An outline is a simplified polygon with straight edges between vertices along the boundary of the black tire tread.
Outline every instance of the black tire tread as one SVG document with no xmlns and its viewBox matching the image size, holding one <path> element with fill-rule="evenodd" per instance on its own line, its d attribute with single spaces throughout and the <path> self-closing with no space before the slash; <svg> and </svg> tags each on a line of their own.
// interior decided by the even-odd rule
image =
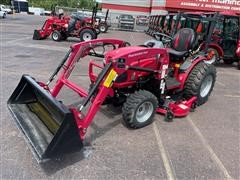
<svg viewBox="0 0 240 180">
<path fill-rule="evenodd" d="M 136 129 L 139 128 L 143 127 L 151 123 L 153 119 L 155 112 L 153 114 L 150 121 L 147 121 L 142 124 L 141 124 L 134 120 L 134 116 L 133 111 L 135 111 L 139 104 L 141 104 L 144 100 L 148 99 L 152 99 L 154 101 L 155 105 L 156 108 L 158 102 L 156 96 L 155 96 L 151 93 L 149 91 L 143 90 L 138 90 L 140 91 L 135 91 L 135 93 L 131 94 L 127 99 L 122 108 L 123 115 L 123 119 L 127 127 Z"/>
<path fill-rule="evenodd" d="M 52 39 L 55 41 L 61 41 L 62 37 L 61 33 L 59 31 L 55 30 L 56 31 L 53 31 L 52 35 Z M 59 37 L 58 40 L 54 40 L 53 38 L 53 34 L 56 33 L 57 33 Z"/>
<path fill-rule="evenodd" d="M 84 41 L 83 36 L 84 33 L 87 32 L 92 35 L 92 39 L 96 39 L 97 37 L 96 33 L 91 29 L 84 29 L 81 31 L 79 37 L 80 35 L 80 40 L 83 41 Z"/>
<path fill-rule="evenodd" d="M 233 64 L 235 60 L 234 59 L 234 58 L 230 59 L 223 59 L 224 63 L 229 65 Z"/>
<path fill-rule="evenodd" d="M 105 23 L 100 23 L 99 28 L 100 32 L 102 33 L 106 33 L 108 29 L 108 25 L 104 22 Z M 101 31 L 100 28 L 100 26 L 103 26 L 101 25 L 105 26 L 105 31 Z"/>
<path fill-rule="evenodd" d="M 194 96 L 199 96 L 199 89 L 201 86 L 202 81 L 207 74 L 212 73 L 213 75 L 213 85 L 211 89 L 209 94 L 203 99 L 198 98 L 197 103 L 198 105 L 202 105 L 203 104 L 208 100 L 208 96 L 210 95 L 215 83 L 216 77 L 216 70 L 215 66 L 211 64 L 207 64 L 203 62 L 199 62 L 192 70 L 189 75 L 185 83 L 184 90 L 184 97 L 187 99 L 189 99 Z"/>
</svg>

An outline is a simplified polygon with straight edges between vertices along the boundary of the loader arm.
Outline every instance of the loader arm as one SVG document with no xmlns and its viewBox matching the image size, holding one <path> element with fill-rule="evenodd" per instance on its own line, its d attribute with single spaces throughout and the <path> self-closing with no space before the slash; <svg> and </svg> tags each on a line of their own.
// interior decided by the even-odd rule
<svg viewBox="0 0 240 180">
<path fill-rule="evenodd" d="M 82 58 L 88 55 L 91 49 L 102 44 L 107 43 L 115 44 L 113 47 L 120 48 L 126 44 L 124 41 L 113 39 L 105 39 L 103 40 L 95 40 L 88 42 L 83 42 L 72 46 L 70 50 L 49 79 L 48 83 L 37 82 L 35 79 L 28 75 L 23 75 L 21 80 L 8 101 L 8 107 L 19 128 L 23 133 L 34 155 L 38 162 L 43 162 L 50 158 L 73 151 L 71 150 L 75 148 L 79 150 L 83 145 L 82 141 L 87 129 L 101 105 L 107 96 L 112 94 L 112 84 L 118 75 L 113 69 L 111 63 L 106 64 L 103 68 L 92 88 L 89 93 L 82 88 L 72 82 L 68 79 L 77 62 Z M 83 97 L 83 102 L 78 107 L 70 108 L 65 105 L 60 101 L 56 97 L 63 86 L 66 86 L 74 91 L 82 97 Z M 57 81 L 53 89 L 51 91 L 48 86 L 57 76 L 59 72 L 61 72 Z M 83 114 L 83 109 L 91 100 L 91 104 L 90 108 L 86 109 L 86 115 Z"/>
<path fill-rule="evenodd" d="M 126 46 L 126 42 L 121 40 L 113 39 L 96 39 L 98 40 L 93 40 L 89 42 L 82 42 L 71 46 L 71 53 L 67 56 L 65 57 L 64 62 L 61 62 L 60 64 L 53 74 L 50 78 L 48 84 L 53 81 L 54 77 L 56 77 L 60 70 L 62 69 L 62 70 L 56 83 L 54 87 L 51 91 L 52 96 L 55 97 L 57 96 L 64 85 L 68 87 L 77 93 L 82 97 L 87 97 L 87 92 L 80 87 L 78 86 L 74 83 L 68 80 L 68 79 L 76 64 L 82 58 L 89 55 L 90 54 L 91 56 L 95 55 L 91 53 L 91 50 L 102 45 L 103 47 L 106 43 L 107 45 L 111 44 L 116 48 L 120 48 Z M 99 57 L 96 53 L 95 56 Z"/>
</svg>

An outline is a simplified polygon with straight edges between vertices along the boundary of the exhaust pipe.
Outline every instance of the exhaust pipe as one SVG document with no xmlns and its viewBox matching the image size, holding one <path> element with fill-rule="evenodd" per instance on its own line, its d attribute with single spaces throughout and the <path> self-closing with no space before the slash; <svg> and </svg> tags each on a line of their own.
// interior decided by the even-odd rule
<svg viewBox="0 0 240 180">
<path fill-rule="evenodd" d="M 83 146 L 82 140 L 81 140 L 76 122 L 73 113 L 64 105 L 60 102 L 55 99 L 50 93 L 38 84 L 33 78 L 28 75 L 23 75 L 20 82 L 9 99 L 7 103 L 8 107 L 14 118 L 19 128 L 24 134 L 37 161 L 40 163 L 52 158 L 66 154 L 64 153 L 79 151 Z"/>
</svg>

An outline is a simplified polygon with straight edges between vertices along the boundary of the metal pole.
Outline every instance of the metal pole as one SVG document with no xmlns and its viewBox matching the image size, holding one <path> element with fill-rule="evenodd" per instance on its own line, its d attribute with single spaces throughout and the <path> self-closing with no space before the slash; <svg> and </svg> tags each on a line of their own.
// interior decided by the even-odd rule
<svg viewBox="0 0 240 180">
<path fill-rule="evenodd" d="M 20 14 L 20 4 L 18 0 L 18 11 Z"/>
</svg>

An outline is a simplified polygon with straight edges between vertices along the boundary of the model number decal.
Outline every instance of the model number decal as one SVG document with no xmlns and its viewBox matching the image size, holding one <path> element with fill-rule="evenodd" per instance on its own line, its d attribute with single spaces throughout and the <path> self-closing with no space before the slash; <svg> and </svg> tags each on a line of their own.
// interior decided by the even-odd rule
<svg viewBox="0 0 240 180">
<path fill-rule="evenodd" d="M 129 54 L 128 56 L 129 58 L 142 55 L 147 54 L 148 54 L 148 51 L 143 51 L 145 52 L 140 52 L 132 54 Z"/>
</svg>

